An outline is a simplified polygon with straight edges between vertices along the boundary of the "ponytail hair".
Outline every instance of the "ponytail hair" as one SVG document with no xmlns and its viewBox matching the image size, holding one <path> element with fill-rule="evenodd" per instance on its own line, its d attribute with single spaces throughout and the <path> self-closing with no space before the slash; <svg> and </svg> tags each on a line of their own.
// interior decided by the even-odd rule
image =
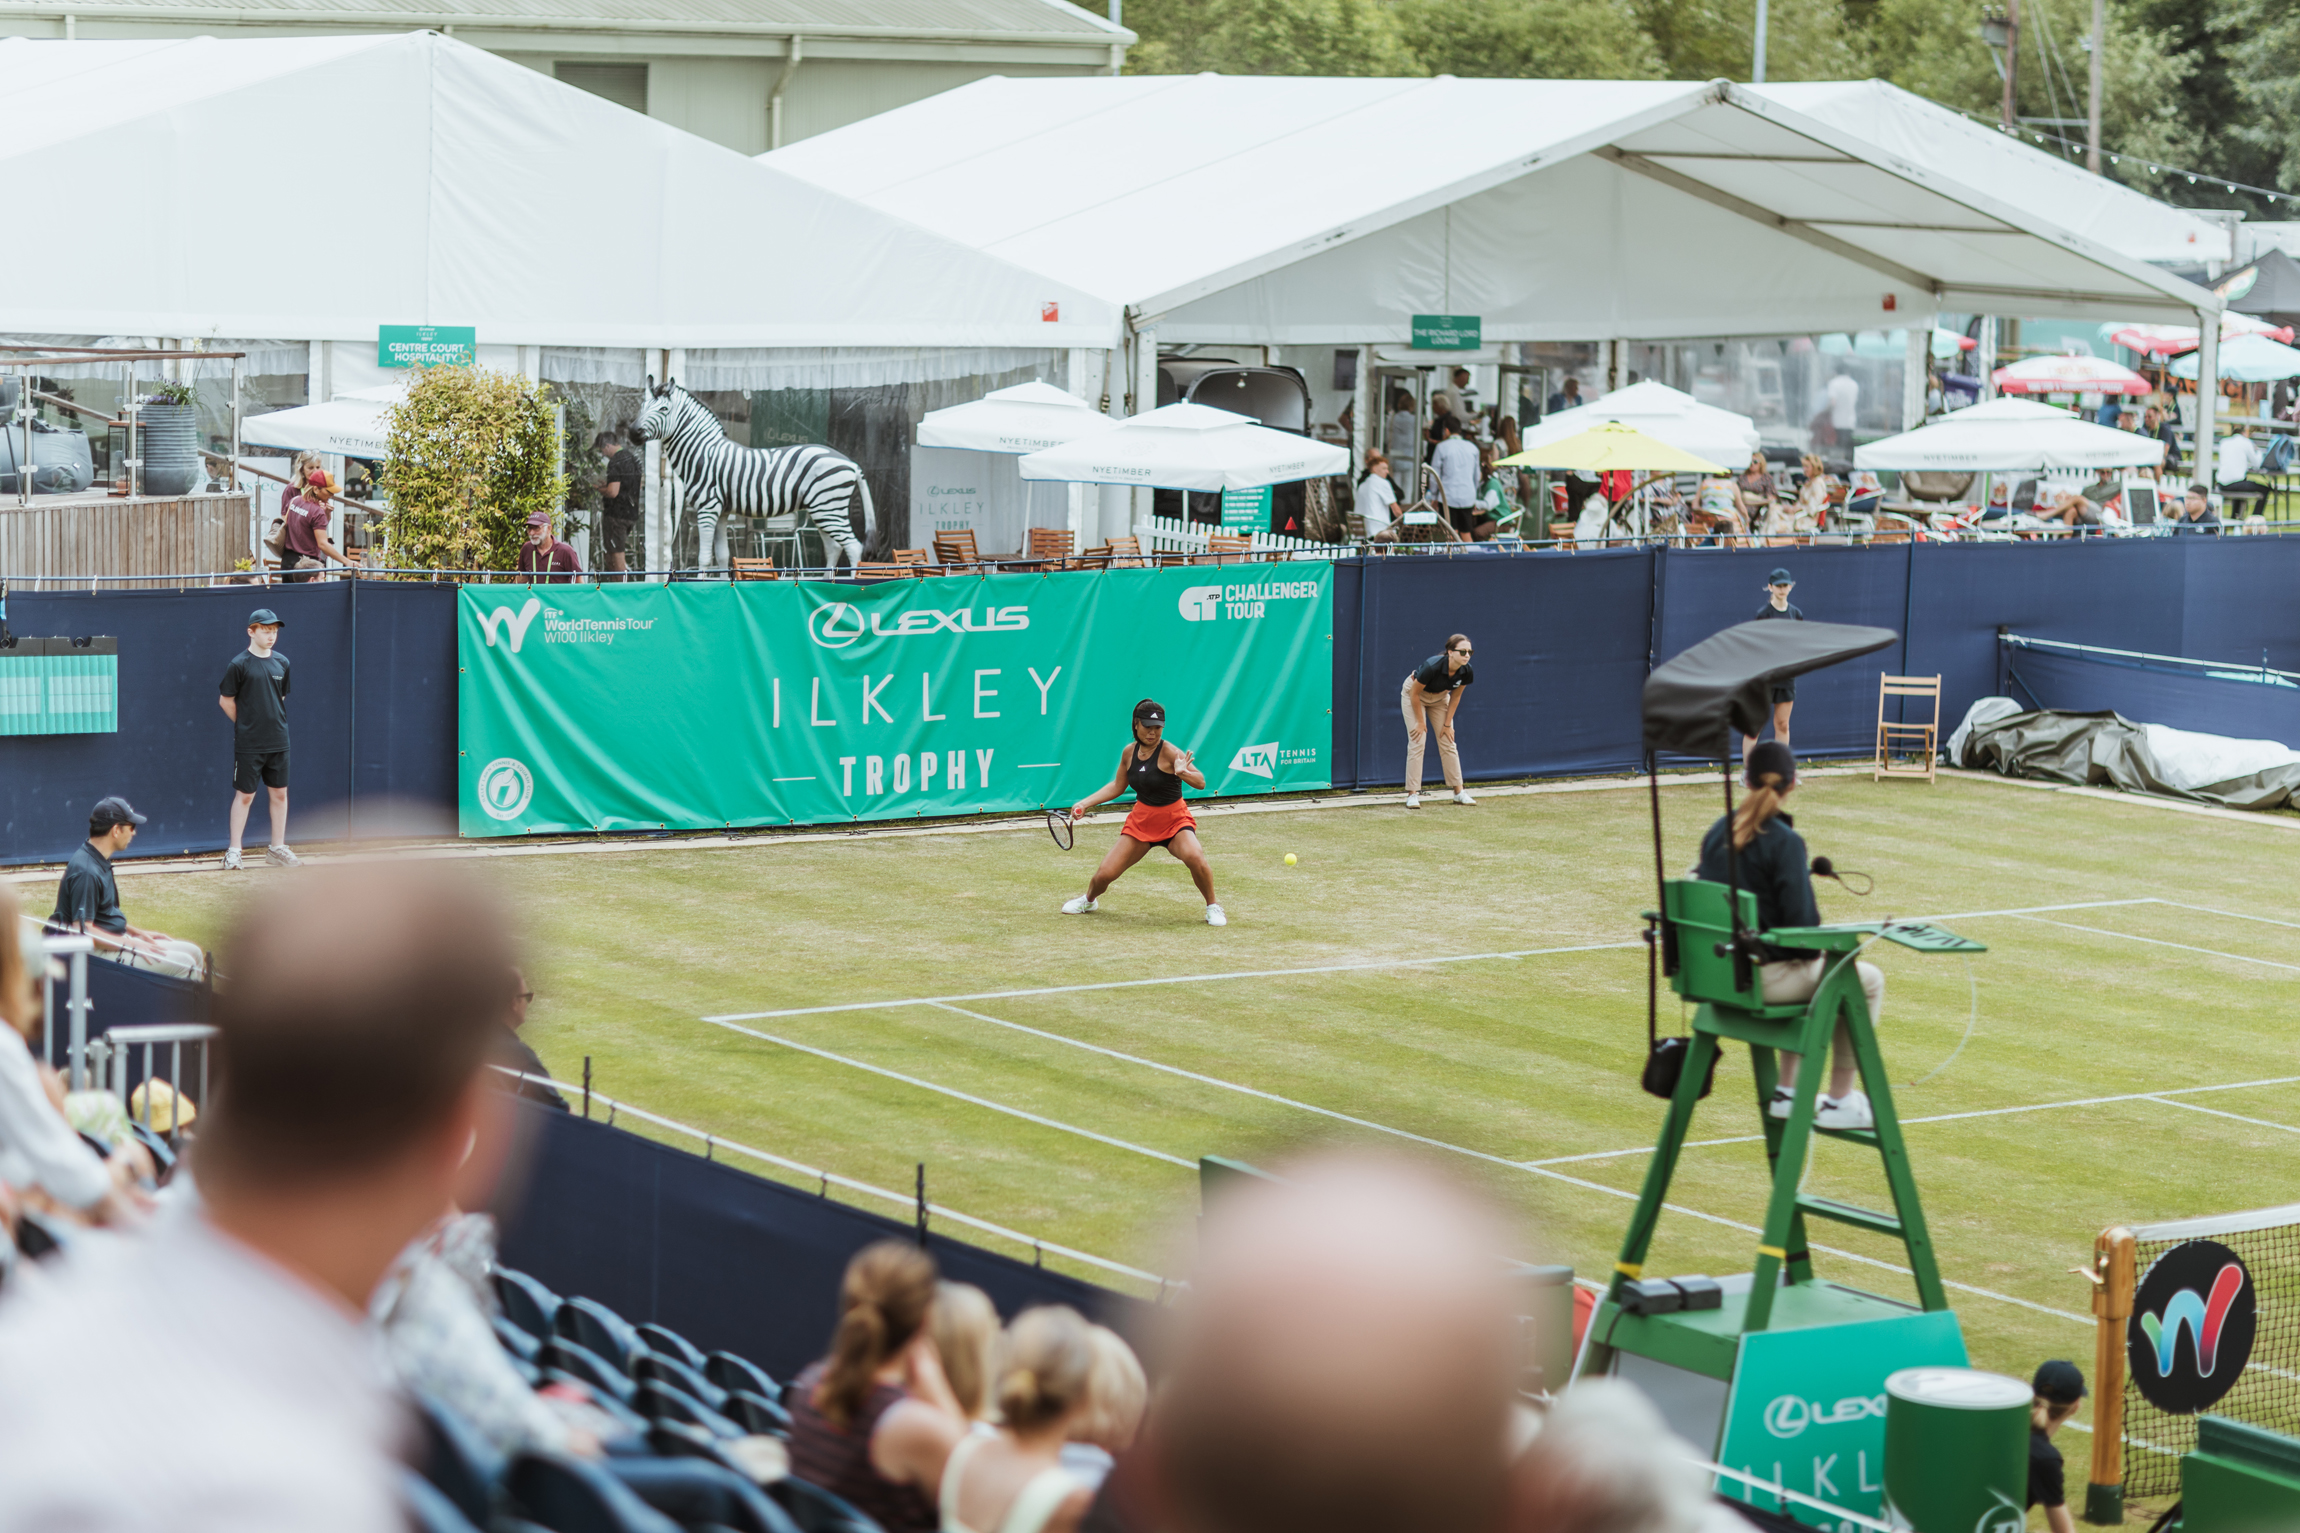
<svg viewBox="0 0 2300 1533">
<path fill-rule="evenodd" d="M 1005 1426 L 1020 1433 L 1032 1431 L 1059 1421 L 1087 1400 L 1097 1356 L 1091 1327 L 1078 1312 L 1066 1306 L 1041 1306 L 1024 1312 L 1010 1328 L 997 1383 L 996 1402 Z"/>
<path fill-rule="evenodd" d="M 1761 833 L 1769 822 L 1780 810 L 1786 790 L 1783 775 L 1777 772 L 1759 773 L 1748 794 L 1733 812 L 1731 839 L 1734 850 L 1743 850 Z"/>
<path fill-rule="evenodd" d="M 849 1262 L 842 1284 L 840 1316 L 823 1376 L 815 1388 L 813 1403 L 836 1427 L 849 1428 L 869 1396 L 874 1375 L 917 1336 L 930 1316 L 937 1287 L 937 1268 L 932 1258 L 912 1244 L 883 1240 L 864 1249 Z"/>
</svg>

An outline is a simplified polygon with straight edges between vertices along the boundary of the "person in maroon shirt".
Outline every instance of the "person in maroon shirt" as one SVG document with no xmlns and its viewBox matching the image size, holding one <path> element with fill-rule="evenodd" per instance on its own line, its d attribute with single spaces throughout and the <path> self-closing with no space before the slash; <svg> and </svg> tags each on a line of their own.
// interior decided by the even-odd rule
<svg viewBox="0 0 2300 1533">
<path fill-rule="evenodd" d="M 521 548 L 517 565 L 518 572 L 540 576 L 538 583 L 566 583 L 583 572 L 579 557 L 570 545 L 556 538 L 551 529 L 551 519 L 548 513 L 537 510 L 527 518 L 527 539 Z"/>
<path fill-rule="evenodd" d="M 842 1282 L 840 1317 L 829 1357 L 810 1366 L 785 1388 L 784 1403 L 791 1416 L 790 1465 L 792 1475 L 838 1495 L 872 1518 L 887 1533 L 934 1533 L 942 1524 L 936 1500 L 948 1456 L 969 1426 L 942 1372 L 929 1324 L 938 1275 L 933 1258 L 908 1243 L 881 1240 L 851 1259 Z"/>
<path fill-rule="evenodd" d="M 357 560 L 336 546 L 329 535 L 335 487 L 326 470 L 314 466 L 306 473 L 302 489 L 288 503 L 284 526 L 282 560 L 283 581 L 295 582 L 317 579 L 329 559 L 349 566 Z"/>
</svg>

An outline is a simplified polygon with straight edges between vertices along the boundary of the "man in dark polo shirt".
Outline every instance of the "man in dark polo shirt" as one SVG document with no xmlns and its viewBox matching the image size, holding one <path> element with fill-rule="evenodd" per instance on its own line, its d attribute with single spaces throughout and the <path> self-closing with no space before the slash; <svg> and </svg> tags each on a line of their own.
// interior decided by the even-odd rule
<svg viewBox="0 0 2300 1533">
<path fill-rule="evenodd" d="M 265 856 L 277 866 L 296 866 L 300 861 L 286 844 L 289 734 L 284 705 L 289 691 L 289 661 L 275 650 L 282 623 L 270 608 L 258 608 L 248 618 L 249 647 L 232 660 L 219 687 L 219 706 L 233 722 L 234 790 L 224 868 L 242 868 L 242 842 L 249 813 L 259 786 L 267 791 L 270 801 L 271 839 Z"/>
<path fill-rule="evenodd" d="M 48 922 L 51 931 L 86 934 L 95 940 L 97 953 L 122 962 L 195 979 L 205 970 L 204 954 L 197 944 L 129 925 L 121 908 L 112 862 L 133 840 L 139 826 L 147 821 L 123 797 L 109 796 L 96 803 L 90 815 L 88 840 L 72 854 L 58 888 L 57 902 Z"/>
<path fill-rule="evenodd" d="M 2044 1362 L 2034 1374 L 2028 1469 L 2027 1505 L 2045 1508 L 2048 1533 L 2074 1533 L 2074 1519 L 2066 1503 L 2065 1468 L 2062 1455 L 2050 1439 L 2074 1417 L 2088 1392 L 2081 1371 L 2070 1361 L 2056 1360 Z"/>
<path fill-rule="evenodd" d="M 601 489 L 602 501 L 601 535 L 604 559 L 593 561 L 602 571 L 627 572 L 629 539 L 644 511 L 644 462 L 626 441 L 614 432 L 602 431 L 595 438 L 594 447 L 607 461 Z"/>
<path fill-rule="evenodd" d="M 521 548 L 517 562 L 517 571 L 536 577 L 533 583 L 566 583 L 582 571 L 581 561 L 572 546 L 555 537 L 549 512 L 535 511 L 527 519 L 527 537 Z"/>
</svg>

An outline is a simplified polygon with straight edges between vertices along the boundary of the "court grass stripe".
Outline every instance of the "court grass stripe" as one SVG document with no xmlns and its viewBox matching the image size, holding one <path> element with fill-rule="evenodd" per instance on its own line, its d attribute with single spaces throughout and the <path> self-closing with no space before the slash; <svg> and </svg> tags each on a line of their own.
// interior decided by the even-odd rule
<svg viewBox="0 0 2300 1533">
<path fill-rule="evenodd" d="M 2090 933 L 2125 941 L 2170 948 L 2232 961 L 2277 968 L 2300 973 L 2300 965 L 2236 954 L 2167 940 L 2052 920 L 2037 914 L 2019 913 L 2014 918 L 2067 930 Z"/>
<path fill-rule="evenodd" d="M 700 1020 L 716 1024 L 974 1001 L 989 1001 L 1145 987 L 1367 971 L 1641 948 L 1642 940 L 1582 943 L 1534 949 L 1366 960 L 1283 969 L 1228 971 L 955 994 L 704 1015 Z M 2124 899 L 1952 913 L 1912 919 L 1937 921 L 2030 916 L 2038 912 L 2098 909 L 2165 902 L 2150 896 Z"/>
</svg>

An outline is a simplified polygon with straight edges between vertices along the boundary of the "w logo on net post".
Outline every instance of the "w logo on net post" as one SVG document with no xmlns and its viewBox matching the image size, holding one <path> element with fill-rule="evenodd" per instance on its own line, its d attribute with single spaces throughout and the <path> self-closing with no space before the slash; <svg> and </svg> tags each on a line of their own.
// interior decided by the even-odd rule
<svg viewBox="0 0 2300 1533">
<path fill-rule="evenodd" d="M 2256 1287 L 2243 1260 L 2230 1247 L 2209 1239 L 2193 1239 L 2174 1245 L 2153 1261 L 2137 1286 L 2127 1333 L 2127 1357 L 2132 1383 L 2149 1403 L 2170 1414 L 2187 1415 L 2213 1406 L 2239 1382 L 2252 1358 L 2259 1320 Z"/>
<path fill-rule="evenodd" d="M 2173 1294 L 2158 1314 L 2142 1314 L 2139 1322 L 2156 1349 L 2158 1374 L 2170 1374 L 2175 1367 L 2179 1341 L 2185 1331 L 2192 1341 L 2199 1377 L 2208 1377 L 2214 1374 L 2226 1321 L 2235 1300 L 2246 1286 L 2246 1274 L 2240 1265 L 2232 1261 L 2220 1268 L 2207 1295 L 2201 1296 L 2195 1288 L 2184 1288 Z"/>
<path fill-rule="evenodd" d="M 519 653 L 531 623 L 542 607 L 541 598 L 531 596 L 515 613 L 509 607 L 499 606 L 481 614 L 479 620 L 488 647 L 497 647 L 499 631 L 509 631 L 508 647 L 513 655 Z"/>
</svg>

